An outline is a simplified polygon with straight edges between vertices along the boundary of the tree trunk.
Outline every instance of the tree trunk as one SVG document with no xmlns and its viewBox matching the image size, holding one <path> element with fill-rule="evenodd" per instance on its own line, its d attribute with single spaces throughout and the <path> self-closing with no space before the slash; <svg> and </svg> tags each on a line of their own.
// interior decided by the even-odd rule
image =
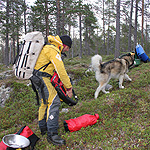
<svg viewBox="0 0 150 150">
<path fill-rule="evenodd" d="M 132 20 L 133 6 L 133 0 L 131 0 L 131 7 L 130 14 L 129 27 L 128 40 L 128 50 L 129 52 L 132 51 L 131 46 L 131 39 L 132 33 L 131 35 L 132 29 L 131 31 L 132 25 Z"/>
<path fill-rule="evenodd" d="M 107 55 L 111 54 L 109 52 L 109 46 L 110 48 L 109 43 L 110 34 L 109 31 L 110 33 L 109 28 L 109 23 L 108 26 L 108 30 L 107 34 L 108 32 L 107 43 Z"/>
<path fill-rule="evenodd" d="M 68 29 L 69 27 L 68 31 L 69 29 L 69 34 L 67 35 L 72 36 L 70 35 L 71 31 L 71 25 L 69 25 Z M 71 51 L 69 49 L 68 54 L 69 52 L 69 59 L 71 56 Z"/>
<path fill-rule="evenodd" d="M 80 52 L 79 57 L 82 58 L 82 33 L 81 20 L 81 12 L 79 15 L 79 25 L 80 37 Z"/>
<path fill-rule="evenodd" d="M 146 37 L 145 44 L 146 42 L 145 47 L 145 49 L 148 50 L 148 43 L 147 45 L 148 41 L 148 30 L 147 17 L 146 19 Z"/>
<path fill-rule="evenodd" d="M 87 47 L 88 55 L 92 54 L 91 53 L 90 46 L 90 34 L 91 36 L 90 32 L 87 31 L 88 32 L 87 43 Z M 88 30 L 90 31 L 90 29 Z M 89 28 L 90 28 L 90 27 L 89 26 Z"/>
<path fill-rule="evenodd" d="M 62 21 L 62 35 L 64 35 L 65 31 L 64 33 L 65 28 L 64 30 L 65 22 L 64 24 L 65 18 L 65 14 L 64 7 L 65 9 L 64 2 L 63 0 L 63 8 Z"/>
<path fill-rule="evenodd" d="M 7 0 L 6 13 L 6 18 L 7 16 L 6 21 L 6 34 L 5 47 L 5 54 L 4 63 L 7 67 L 9 64 L 9 28 L 8 30 L 9 22 L 9 8 L 10 10 L 9 5 L 9 0 Z"/>
<path fill-rule="evenodd" d="M 57 14 L 57 24 L 56 22 L 57 25 L 56 34 L 60 36 L 60 1 L 58 0 L 56 0 Z"/>
<path fill-rule="evenodd" d="M 12 48 L 13 50 L 12 43 L 12 38 L 10 42 L 9 55 L 9 64 L 13 63 L 12 62 Z"/>
<path fill-rule="evenodd" d="M 13 63 L 14 63 L 16 55 L 15 42 L 15 38 L 13 38 Z"/>
<path fill-rule="evenodd" d="M 104 0 L 103 1 L 103 39 L 104 37 L 103 42 L 103 49 L 102 54 L 105 54 L 105 20 L 104 17 L 105 19 L 104 10 L 104 6 L 105 8 L 104 4 Z"/>
<path fill-rule="evenodd" d="M 6 63 L 4 62 L 5 58 L 4 59 L 5 56 L 5 49 L 3 45 L 1 45 L 2 47 L 2 63 Z"/>
<path fill-rule="evenodd" d="M 17 55 L 19 55 L 19 33 L 17 28 Z"/>
<path fill-rule="evenodd" d="M 86 25 L 85 30 L 85 55 L 89 55 L 90 54 L 86 52 L 88 52 L 88 30 Z"/>
<path fill-rule="evenodd" d="M 74 43 L 76 42 L 73 41 L 72 46 L 71 50 L 72 48 L 72 59 L 74 56 Z M 73 38 L 74 40 L 74 27 L 73 29 Z"/>
<path fill-rule="evenodd" d="M 26 4 L 25 0 L 24 1 L 24 25 L 25 35 L 27 33 L 26 24 Z"/>
<path fill-rule="evenodd" d="M 115 58 L 118 57 L 119 57 L 120 51 L 120 0 L 117 0 L 117 12 L 116 25 L 116 33 L 115 46 Z"/>
<path fill-rule="evenodd" d="M 47 0 L 45 2 L 45 16 L 46 30 L 46 38 L 49 34 L 49 23 L 48 19 L 49 15 L 48 8 Z"/>
<path fill-rule="evenodd" d="M 95 39 L 96 46 L 95 49 L 95 54 L 98 54 L 98 46 L 99 44 L 97 39 L 98 37 L 98 28 L 97 30 L 97 35 Z"/>
<path fill-rule="evenodd" d="M 108 26 L 107 39 L 107 55 L 111 54 L 109 52 L 109 45 L 110 33 L 110 12 L 109 10 L 108 18 Z M 110 10 L 110 2 L 109 4 L 109 8 Z"/>
<path fill-rule="evenodd" d="M 141 44 L 143 47 L 144 36 L 143 32 L 144 28 L 144 0 L 142 0 L 142 39 Z"/>
<path fill-rule="evenodd" d="M 134 34 L 134 48 L 136 48 L 137 42 L 137 23 L 138 9 L 138 1 L 140 0 L 136 0 L 136 5 L 135 10 L 136 8 L 135 13 L 135 21 Z"/>
</svg>

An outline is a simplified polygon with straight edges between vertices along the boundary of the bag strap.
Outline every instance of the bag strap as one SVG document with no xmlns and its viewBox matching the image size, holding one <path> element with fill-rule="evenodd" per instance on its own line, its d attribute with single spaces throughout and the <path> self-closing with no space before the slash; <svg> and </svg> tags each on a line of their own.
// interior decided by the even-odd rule
<svg viewBox="0 0 150 150">
<path fill-rule="evenodd" d="M 42 69 L 43 67 L 44 69 L 42 70 L 45 70 L 51 62 L 50 60 L 50 62 L 46 64 L 37 70 L 38 71 Z"/>
<path fill-rule="evenodd" d="M 26 126 L 26 125 L 22 127 L 16 134 L 20 135 L 23 130 Z"/>
<path fill-rule="evenodd" d="M 74 97 L 76 101 L 76 104 L 78 102 L 78 98 L 77 95 L 76 95 L 74 90 L 72 88 L 72 92 Z"/>
<path fill-rule="evenodd" d="M 34 82 L 30 79 L 32 86 L 32 88 L 36 95 L 37 105 L 39 106 L 40 105 L 39 100 L 39 96 L 35 86 L 33 83 Z"/>
</svg>

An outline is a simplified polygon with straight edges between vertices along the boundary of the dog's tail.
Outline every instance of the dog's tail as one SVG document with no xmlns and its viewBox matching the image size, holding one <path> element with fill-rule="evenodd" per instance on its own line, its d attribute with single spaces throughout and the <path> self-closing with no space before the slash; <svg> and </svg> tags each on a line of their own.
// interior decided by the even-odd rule
<svg viewBox="0 0 150 150">
<path fill-rule="evenodd" d="M 102 57 L 101 56 L 97 54 L 98 55 L 94 55 L 91 59 L 91 64 L 94 71 L 96 71 L 100 69 L 100 65 L 102 62 Z"/>
</svg>

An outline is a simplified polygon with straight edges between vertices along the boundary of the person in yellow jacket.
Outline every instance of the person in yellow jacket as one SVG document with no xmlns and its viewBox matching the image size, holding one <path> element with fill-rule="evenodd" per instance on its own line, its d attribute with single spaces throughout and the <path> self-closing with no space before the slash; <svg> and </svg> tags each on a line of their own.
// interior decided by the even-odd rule
<svg viewBox="0 0 150 150">
<path fill-rule="evenodd" d="M 55 89 L 52 85 L 50 79 L 49 75 L 53 75 L 55 70 L 56 71 L 60 79 L 63 83 L 65 87 L 67 90 L 67 94 L 71 99 L 72 95 L 72 86 L 69 78 L 65 69 L 64 64 L 61 58 L 61 52 L 65 52 L 69 50 L 70 47 L 71 49 L 72 42 L 71 38 L 67 35 L 60 36 L 53 36 L 49 35 L 48 38 L 48 44 L 44 46 L 39 56 L 34 69 L 32 80 L 32 82 L 35 86 L 38 91 L 41 100 L 41 104 L 39 108 L 39 117 L 38 115 L 39 127 L 43 136 L 47 131 L 47 140 L 55 145 L 63 145 L 67 142 L 58 135 L 59 122 L 58 124 L 59 113 L 59 109 L 61 102 L 56 90 Z M 44 67 L 41 69 L 39 68 Z"/>
</svg>

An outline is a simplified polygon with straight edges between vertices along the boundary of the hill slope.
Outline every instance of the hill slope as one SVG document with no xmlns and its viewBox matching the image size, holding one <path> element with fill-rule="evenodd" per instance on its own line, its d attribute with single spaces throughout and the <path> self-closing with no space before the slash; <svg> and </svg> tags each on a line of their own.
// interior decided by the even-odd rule
<svg viewBox="0 0 150 150">
<path fill-rule="evenodd" d="M 150 138 L 149 140 L 150 126 L 149 122 L 150 116 L 150 63 L 144 63 L 137 67 L 131 69 L 128 75 L 132 78 L 133 82 L 124 82 L 125 89 L 118 89 L 118 80 L 111 80 L 110 83 L 113 87 L 109 94 L 103 94 L 101 91 L 97 99 L 94 99 L 94 93 L 98 85 L 95 79 L 93 72 L 90 72 L 88 77 L 84 76 L 89 64 L 90 64 L 90 57 L 81 59 L 77 58 L 65 60 L 65 64 L 67 71 L 72 78 L 74 82 L 73 86 L 75 91 L 78 96 L 79 100 L 78 104 L 76 106 L 70 107 L 63 102 L 60 111 L 60 116 L 59 121 L 60 127 L 59 132 L 62 138 L 66 139 L 67 145 L 59 147 L 48 143 L 46 139 L 46 135 L 42 137 L 39 130 L 37 118 L 38 114 L 38 107 L 36 104 L 35 93 L 32 91 L 31 86 L 27 86 L 28 81 L 22 81 L 18 80 L 12 75 L 8 79 L 4 79 L 0 81 L 0 85 L 5 84 L 6 87 L 11 87 L 12 89 L 10 96 L 7 100 L 4 108 L 0 108 L 0 140 L 4 135 L 14 133 L 20 129 L 23 125 L 28 125 L 33 131 L 40 139 L 34 148 L 37 150 L 50 150 L 60 149 L 64 150 L 69 149 L 75 149 L 84 150 L 88 149 L 92 150 L 109 149 L 119 149 L 117 150 L 126 149 L 137 149 L 142 150 L 150 149 Z M 72 133 L 68 132 L 65 132 L 63 124 L 64 120 L 68 120 L 85 114 L 89 114 L 94 115 L 95 113 L 99 114 L 100 118 L 96 124 Z M 104 56 L 104 60 L 108 60 L 112 58 L 108 56 Z M 66 108 L 70 111 L 66 112 L 62 112 L 62 108 Z"/>
</svg>

